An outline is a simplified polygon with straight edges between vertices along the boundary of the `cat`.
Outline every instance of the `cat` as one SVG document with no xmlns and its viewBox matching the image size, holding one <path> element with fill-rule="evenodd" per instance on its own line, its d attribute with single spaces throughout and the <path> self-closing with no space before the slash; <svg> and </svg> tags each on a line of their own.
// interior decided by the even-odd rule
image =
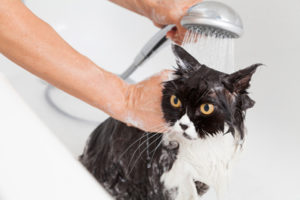
<svg viewBox="0 0 300 200">
<path fill-rule="evenodd" d="M 226 188 L 227 180 L 231 164 L 234 158 L 241 150 L 245 135 L 244 125 L 245 111 L 254 106 L 254 102 L 248 95 L 247 91 L 252 76 L 260 64 L 256 64 L 231 74 L 226 74 L 215 70 L 201 64 L 180 46 L 173 45 L 172 48 L 176 58 L 177 67 L 174 73 L 174 79 L 164 83 L 162 102 L 162 108 L 165 120 L 170 128 L 164 133 L 147 133 L 134 127 L 130 127 L 123 123 L 112 118 L 108 119 L 98 126 L 91 135 L 83 153 L 80 157 L 80 161 L 109 193 L 117 200 L 191 200 L 198 199 L 211 187 L 221 194 Z"/>
</svg>

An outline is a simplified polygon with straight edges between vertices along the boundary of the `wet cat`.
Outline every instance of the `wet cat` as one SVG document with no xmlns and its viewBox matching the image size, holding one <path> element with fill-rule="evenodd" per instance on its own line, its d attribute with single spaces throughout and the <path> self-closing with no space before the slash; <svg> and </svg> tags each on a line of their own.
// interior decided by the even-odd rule
<svg viewBox="0 0 300 200">
<path fill-rule="evenodd" d="M 252 76 L 260 64 L 256 64 L 231 74 L 226 74 L 202 65 L 181 47 L 174 45 L 173 50 L 177 60 L 177 68 L 174 74 L 174 79 L 164 83 L 162 106 L 164 117 L 169 125 L 168 131 L 162 134 L 158 133 L 147 133 L 136 128 L 130 127 L 120 121 L 110 118 L 98 126 L 88 140 L 84 153 L 80 157 L 81 162 L 108 191 L 113 197 L 119 200 L 182 200 L 197 199 L 212 187 L 220 193 L 225 189 L 231 163 L 235 156 L 240 151 L 244 138 L 244 125 L 245 111 L 253 106 L 254 102 L 248 95 L 247 90 Z"/>
</svg>

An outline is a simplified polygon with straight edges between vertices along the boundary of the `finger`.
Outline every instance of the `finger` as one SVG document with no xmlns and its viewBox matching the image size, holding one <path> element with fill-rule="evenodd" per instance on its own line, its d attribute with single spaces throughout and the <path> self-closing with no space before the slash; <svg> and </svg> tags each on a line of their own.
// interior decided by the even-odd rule
<svg viewBox="0 0 300 200">
<path fill-rule="evenodd" d="M 185 34 L 187 31 L 186 29 L 179 24 L 177 24 L 173 29 L 168 32 L 167 33 L 167 38 L 171 39 L 171 40 L 177 44 L 181 45 L 184 39 L 185 35 Z"/>
<path fill-rule="evenodd" d="M 172 74 L 175 72 L 172 70 L 164 70 L 160 72 L 161 76 L 161 82 L 163 82 L 168 81 L 172 79 Z"/>
<path fill-rule="evenodd" d="M 174 40 L 176 43 L 181 45 L 184 39 L 185 35 L 187 31 L 187 29 L 186 29 L 179 24 L 176 25 L 177 28 L 176 33 L 174 39 Z"/>
<path fill-rule="evenodd" d="M 173 39 L 175 36 L 177 30 L 176 26 L 174 27 L 169 31 L 167 32 L 166 37 L 172 40 L 173 40 Z"/>
</svg>

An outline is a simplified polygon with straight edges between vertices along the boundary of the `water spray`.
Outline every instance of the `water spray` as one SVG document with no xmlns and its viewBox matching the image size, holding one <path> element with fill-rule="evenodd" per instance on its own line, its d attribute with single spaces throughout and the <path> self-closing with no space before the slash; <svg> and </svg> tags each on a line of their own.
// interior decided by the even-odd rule
<svg viewBox="0 0 300 200">
<path fill-rule="evenodd" d="M 188 43 L 193 43 L 202 36 L 211 37 L 219 39 L 233 39 L 241 37 L 243 33 L 243 26 L 242 21 L 240 17 L 232 8 L 228 6 L 223 3 L 212 1 L 206 1 L 197 4 L 189 8 L 187 12 L 181 21 L 181 25 L 188 30 L 185 40 L 183 43 L 183 48 Z M 149 41 L 142 49 L 136 57 L 134 61 L 127 70 L 121 74 L 122 79 L 127 79 L 137 68 L 155 52 L 168 40 L 166 37 L 166 33 L 174 27 L 174 25 L 168 25 L 152 37 Z M 191 36 L 192 34 L 195 39 L 188 40 L 187 37 Z M 221 44 L 217 46 L 223 46 Z M 226 45 L 230 47 L 231 45 Z M 199 56 L 195 56 L 196 58 Z"/>
<path fill-rule="evenodd" d="M 181 21 L 181 25 L 187 29 L 187 31 L 182 46 L 203 64 L 205 64 L 218 70 L 227 72 L 232 71 L 233 61 L 229 60 L 233 58 L 233 39 L 241 37 L 243 30 L 242 20 L 236 12 L 231 8 L 223 3 L 211 1 L 206 1 L 197 4 L 188 9 L 186 14 Z M 156 52 L 169 40 L 166 37 L 167 32 L 172 29 L 175 25 L 168 25 L 153 36 L 145 45 L 138 54 L 131 65 L 119 76 L 129 82 L 130 82 L 129 77 L 132 73 Z M 69 113 L 60 108 L 51 97 L 50 92 L 55 87 L 49 85 L 45 93 L 46 100 L 54 109 L 63 115 L 74 120 L 83 121 L 87 123 L 97 123 Z"/>
</svg>

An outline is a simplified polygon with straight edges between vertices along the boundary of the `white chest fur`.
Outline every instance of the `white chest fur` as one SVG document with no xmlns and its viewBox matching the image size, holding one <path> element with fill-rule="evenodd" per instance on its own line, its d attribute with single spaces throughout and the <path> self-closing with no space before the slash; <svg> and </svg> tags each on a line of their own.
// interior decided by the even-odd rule
<svg viewBox="0 0 300 200">
<path fill-rule="evenodd" d="M 223 195 L 226 191 L 230 167 L 235 156 L 240 152 L 240 148 L 230 133 L 225 135 L 220 133 L 213 137 L 208 137 L 205 139 L 189 140 L 178 134 L 173 133 L 164 135 L 164 142 L 175 141 L 179 142 L 179 150 L 177 158 L 172 167 L 171 170 L 162 175 L 161 180 L 167 189 L 177 188 L 176 200 L 190 200 L 199 199 L 194 181 L 200 181 L 215 189 L 219 197 Z"/>
</svg>

